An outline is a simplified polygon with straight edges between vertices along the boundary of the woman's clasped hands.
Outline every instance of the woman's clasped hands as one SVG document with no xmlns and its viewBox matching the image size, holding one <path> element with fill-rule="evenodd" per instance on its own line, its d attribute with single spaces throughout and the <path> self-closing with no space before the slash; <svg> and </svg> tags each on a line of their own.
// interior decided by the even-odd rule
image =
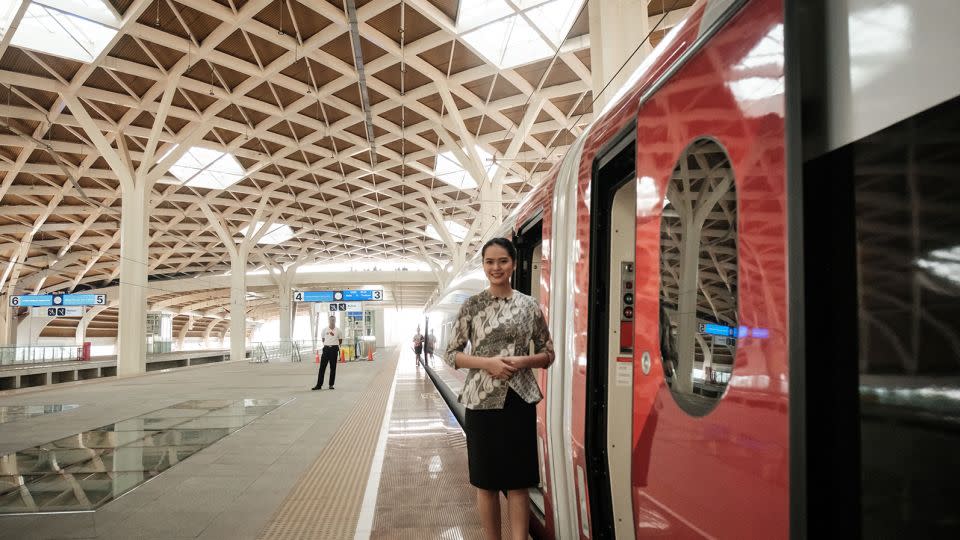
<svg viewBox="0 0 960 540">
<path fill-rule="evenodd" d="M 509 380 L 519 368 L 517 365 L 517 357 L 510 357 L 498 356 L 489 358 L 485 369 L 493 378 L 501 380 Z"/>
</svg>

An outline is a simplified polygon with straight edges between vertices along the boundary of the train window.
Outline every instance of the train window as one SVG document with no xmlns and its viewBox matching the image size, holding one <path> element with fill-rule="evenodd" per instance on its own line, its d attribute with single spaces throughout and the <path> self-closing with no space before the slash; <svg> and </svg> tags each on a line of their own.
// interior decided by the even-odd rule
<svg viewBox="0 0 960 540">
<path fill-rule="evenodd" d="M 665 378 L 678 405 L 692 416 L 705 416 L 714 408 L 724 393 L 732 373 L 738 336 L 737 281 L 737 201 L 733 173 L 727 153 L 714 139 L 700 138 L 688 145 L 679 158 L 667 186 L 661 222 L 660 315 L 661 356 Z"/>
<path fill-rule="evenodd" d="M 542 217 L 537 216 L 521 229 L 514 238 L 514 242 L 517 248 L 517 262 L 513 284 L 515 289 L 536 299 L 540 297 L 540 268 L 542 256 Z"/>
</svg>

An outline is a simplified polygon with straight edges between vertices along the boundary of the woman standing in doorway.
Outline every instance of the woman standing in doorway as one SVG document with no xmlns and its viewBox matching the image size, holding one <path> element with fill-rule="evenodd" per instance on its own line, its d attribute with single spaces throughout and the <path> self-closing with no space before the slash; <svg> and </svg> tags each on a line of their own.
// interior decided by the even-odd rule
<svg viewBox="0 0 960 540">
<path fill-rule="evenodd" d="M 532 368 L 547 368 L 554 359 L 553 346 L 542 311 L 534 299 L 513 289 L 510 282 L 516 263 L 516 249 L 507 238 L 493 238 L 482 247 L 483 268 L 490 285 L 486 290 L 466 300 L 459 312 L 444 359 L 453 367 L 470 369 L 458 400 L 466 407 L 465 429 L 467 440 L 470 483 L 477 488 L 477 504 L 487 540 L 500 539 L 500 491 L 506 491 L 511 535 L 514 540 L 527 539 L 529 522 L 529 489 L 540 484 L 536 432 L 536 403 L 543 399 Z M 472 345 L 470 355 L 464 352 L 468 342 Z"/>
</svg>

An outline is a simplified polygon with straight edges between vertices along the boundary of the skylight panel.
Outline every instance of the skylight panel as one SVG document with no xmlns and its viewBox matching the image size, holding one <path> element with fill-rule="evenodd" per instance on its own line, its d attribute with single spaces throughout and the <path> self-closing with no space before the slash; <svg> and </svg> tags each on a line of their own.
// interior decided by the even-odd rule
<svg viewBox="0 0 960 540">
<path fill-rule="evenodd" d="M 257 244 L 268 245 L 273 245 L 281 243 L 293 238 L 294 234 L 292 230 L 288 225 L 282 224 L 273 224 L 265 234 L 258 240 Z M 259 221 L 252 225 L 254 233 L 264 226 L 265 222 Z M 246 237 L 250 235 L 250 226 L 241 230 L 241 233 Z"/>
<path fill-rule="evenodd" d="M 462 32 L 467 31 L 513 13 L 513 9 L 503 0 L 473 0 L 465 1 L 461 0 L 457 16 L 457 31 Z"/>
<path fill-rule="evenodd" d="M 444 223 L 449 233 L 455 240 L 459 241 L 463 241 L 466 237 L 469 230 L 468 228 L 454 221 L 450 220 L 445 220 Z"/>
<path fill-rule="evenodd" d="M 536 30 L 522 17 L 516 17 L 515 23 L 505 47 L 503 56 L 500 61 L 500 65 L 504 68 L 514 67 L 552 56 L 555 49 L 542 39 Z"/>
<path fill-rule="evenodd" d="M 468 233 L 468 228 L 452 220 L 445 220 L 443 223 L 452 239 L 458 242 L 462 242 Z M 425 235 L 439 241 L 444 241 L 441 235 L 433 225 L 427 224 L 424 230 Z"/>
<path fill-rule="evenodd" d="M 465 42 L 490 62 L 503 69 L 511 68 L 550 57 L 562 43 L 580 13 L 584 0 L 513 0 L 509 4 L 502 0 L 470 1 L 461 0 L 457 28 Z"/>
<path fill-rule="evenodd" d="M 454 156 L 452 152 L 443 152 L 437 158 L 434 173 L 438 179 L 446 183 L 459 189 L 476 189 L 478 186 L 476 182 Z M 485 166 L 488 177 L 490 175 L 494 166 L 489 153 L 476 146 L 476 151 Z"/>
<path fill-rule="evenodd" d="M 504 50 L 512 28 L 517 17 L 515 15 L 478 28 L 462 36 L 465 42 L 471 46 L 488 61 L 500 67 L 502 62 Z"/>
<path fill-rule="evenodd" d="M 117 33 L 120 21 L 116 14 L 100 0 L 48 0 L 31 2 L 11 40 L 11 45 L 84 62 L 91 62 L 99 56 Z M 4 13 L 3 26 L 9 24 L 10 13 Z"/>
<path fill-rule="evenodd" d="M 553 47 L 559 47 L 562 43 L 579 14 L 579 8 L 582 2 L 581 0 L 555 0 L 526 12 L 528 19 L 538 26 L 543 33 L 552 43 Z"/>
<path fill-rule="evenodd" d="M 181 181 L 183 185 L 209 189 L 224 189 L 242 180 L 245 175 L 245 171 L 234 156 L 215 150 L 198 147 L 192 147 L 170 168 L 169 172 Z"/>
</svg>

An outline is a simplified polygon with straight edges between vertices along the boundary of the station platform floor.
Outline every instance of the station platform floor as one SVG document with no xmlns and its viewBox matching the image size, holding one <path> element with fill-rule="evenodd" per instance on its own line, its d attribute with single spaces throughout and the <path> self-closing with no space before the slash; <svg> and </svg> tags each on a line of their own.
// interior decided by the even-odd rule
<svg viewBox="0 0 960 540">
<path fill-rule="evenodd" d="M 380 350 L 375 361 L 338 364 L 336 390 L 311 391 L 319 367 L 315 363 L 213 364 L 129 378 L 72 383 L 9 395 L 0 395 L 0 539 L 100 538 L 105 539 L 482 539 L 472 488 L 468 483 L 465 440 L 459 425 L 422 368 L 416 365 L 411 350 Z"/>
</svg>

